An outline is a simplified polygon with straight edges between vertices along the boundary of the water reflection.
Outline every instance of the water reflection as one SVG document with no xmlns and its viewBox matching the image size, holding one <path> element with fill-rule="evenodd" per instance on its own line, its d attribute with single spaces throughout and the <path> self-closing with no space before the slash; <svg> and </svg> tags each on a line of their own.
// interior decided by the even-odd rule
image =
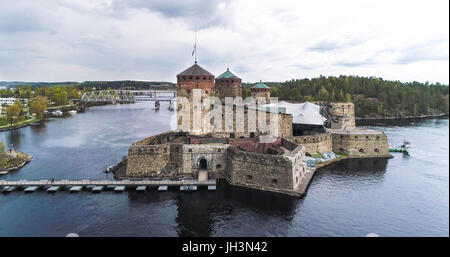
<svg viewBox="0 0 450 257">
<path fill-rule="evenodd" d="M 173 201 L 177 208 L 177 215 L 175 219 L 177 226 L 177 234 L 180 236 L 211 236 L 221 232 L 218 223 L 244 213 L 254 212 L 266 219 L 271 217 L 275 219 L 282 217 L 285 222 L 289 222 L 295 214 L 295 211 L 300 200 L 290 196 L 233 186 L 228 185 L 225 181 L 219 181 L 215 192 L 210 192 L 203 188 L 191 193 L 173 191 L 177 188 L 173 188 L 168 192 L 163 192 L 139 193 L 132 191 L 128 192 L 129 206 L 135 209 L 145 208 L 148 204 L 153 207 L 167 205 L 167 203 Z M 282 226 L 278 225 L 278 229 L 283 230 Z"/>
<path fill-rule="evenodd" d="M 7 132 L 7 141 L 9 144 L 4 146 L 7 148 L 9 148 L 11 147 L 19 149 L 21 148 L 21 139 L 23 136 L 23 134 L 21 134 L 19 129 L 15 129 Z"/>
<path fill-rule="evenodd" d="M 337 171 L 341 171 L 348 174 L 357 173 L 361 176 L 367 175 L 368 176 L 378 176 L 383 175 L 386 171 L 386 169 L 389 158 L 370 158 L 366 159 L 360 158 L 349 158 L 351 159 L 346 159 L 336 162 L 324 167 L 319 169 L 319 171 L 325 171 L 330 170 Z"/>
</svg>

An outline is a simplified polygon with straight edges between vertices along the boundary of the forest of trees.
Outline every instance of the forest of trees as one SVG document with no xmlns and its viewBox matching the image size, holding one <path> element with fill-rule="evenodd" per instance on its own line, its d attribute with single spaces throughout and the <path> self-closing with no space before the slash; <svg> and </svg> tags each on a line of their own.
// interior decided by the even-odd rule
<svg viewBox="0 0 450 257">
<path fill-rule="evenodd" d="M 271 96 L 276 97 L 280 100 L 297 102 L 312 101 L 350 101 L 354 103 L 357 117 L 393 117 L 414 116 L 426 114 L 449 113 L 449 89 L 448 85 L 413 82 L 404 83 L 397 81 L 389 81 L 374 77 L 343 76 L 335 77 L 326 77 L 322 76 L 318 78 L 294 80 L 283 82 L 265 82 L 271 89 Z M 83 93 L 93 90 L 110 89 L 147 89 L 151 88 L 166 89 L 175 89 L 175 84 L 167 82 L 121 81 L 87 81 L 89 82 L 56 85 L 52 84 L 47 86 L 43 84 L 18 86 L 4 89 L 0 89 L 0 97 L 32 98 L 40 96 L 45 97 L 52 105 L 66 105 L 69 99 L 79 99 Z M 243 83 L 243 98 L 250 96 L 250 89 L 253 84 Z"/>
<path fill-rule="evenodd" d="M 404 83 L 397 81 L 389 81 L 373 77 L 344 76 L 334 77 L 322 77 L 311 79 L 292 80 L 284 82 L 265 82 L 265 84 L 271 87 L 271 96 L 280 98 L 279 100 L 298 102 L 311 101 L 352 101 L 355 105 L 356 117 L 393 117 L 414 116 L 426 114 L 449 113 L 449 87 L 438 83 L 434 84 L 414 82 Z M 250 85 L 243 87 L 243 97 L 250 96 Z"/>
</svg>

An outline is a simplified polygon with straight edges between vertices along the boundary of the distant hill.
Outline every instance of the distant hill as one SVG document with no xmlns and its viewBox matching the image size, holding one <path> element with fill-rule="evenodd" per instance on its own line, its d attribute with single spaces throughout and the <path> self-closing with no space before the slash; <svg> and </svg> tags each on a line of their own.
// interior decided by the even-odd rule
<svg viewBox="0 0 450 257">
<path fill-rule="evenodd" d="M 97 89 L 109 89 L 107 88 L 116 89 L 120 88 L 125 89 L 148 89 L 153 88 L 170 89 L 175 88 L 175 84 L 171 82 L 147 81 L 138 81 L 126 80 L 124 81 L 96 81 L 74 82 L 20 82 L 16 81 L 10 82 L 4 81 L 0 81 L 0 87 L 7 87 L 12 88 L 22 86 L 40 87 L 47 86 L 75 86 L 79 88 L 88 87 L 94 87 Z"/>
</svg>

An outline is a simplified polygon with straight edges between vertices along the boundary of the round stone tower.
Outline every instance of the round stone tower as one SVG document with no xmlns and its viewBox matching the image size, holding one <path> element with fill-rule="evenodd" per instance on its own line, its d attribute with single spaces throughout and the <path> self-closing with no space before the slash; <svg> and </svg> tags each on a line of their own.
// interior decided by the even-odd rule
<svg viewBox="0 0 450 257">
<path fill-rule="evenodd" d="M 270 88 L 264 84 L 260 81 L 260 82 L 254 85 L 251 89 L 251 95 L 254 99 L 255 97 L 257 102 L 258 102 L 258 98 L 265 98 L 266 103 L 269 101 L 270 97 Z"/>
<path fill-rule="evenodd" d="M 186 97 L 192 100 L 193 89 L 202 89 L 202 98 L 215 95 L 214 90 L 214 75 L 210 73 L 201 67 L 196 63 L 190 67 L 177 75 L 177 96 L 182 97 Z"/>
<path fill-rule="evenodd" d="M 214 75 L 210 73 L 196 63 L 176 76 L 177 77 L 177 126 L 178 130 L 188 132 L 194 134 L 204 134 L 210 132 L 209 121 L 208 124 L 203 124 L 204 119 L 209 111 L 210 107 L 209 102 L 204 100 L 209 100 L 208 97 L 215 96 L 214 87 Z M 187 99 L 187 103 L 182 99 L 183 97 Z"/>
<path fill-rule="evenodd" d="M 225 98 L 226 97 L 241 97 L 242 95 L 242 80 L 227 68 L 227 71 L 226 71 L 215 79 L 215 89 L 216 97 L 218 97 L 224 104 Z"/>
</svg>

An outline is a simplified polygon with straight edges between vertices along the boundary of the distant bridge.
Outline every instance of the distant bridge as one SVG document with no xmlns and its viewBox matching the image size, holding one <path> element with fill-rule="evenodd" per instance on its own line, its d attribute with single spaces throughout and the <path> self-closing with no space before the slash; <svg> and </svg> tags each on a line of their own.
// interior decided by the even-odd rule
<svg viewBox="0 0 450 257">
<path fill-rule="evenodd" d="M 95 91 L 84 93 L 81 98 L 81 101 L 85 103 L 100 102 L 117 103 L 128 103 L 148 101 L 153 101 L 157 102 L 162 101 L 168 101 L 170 102 L 176 100 L 176 91 L 164 90 L 103 90 L 99 91 Z"/>
</svg>

